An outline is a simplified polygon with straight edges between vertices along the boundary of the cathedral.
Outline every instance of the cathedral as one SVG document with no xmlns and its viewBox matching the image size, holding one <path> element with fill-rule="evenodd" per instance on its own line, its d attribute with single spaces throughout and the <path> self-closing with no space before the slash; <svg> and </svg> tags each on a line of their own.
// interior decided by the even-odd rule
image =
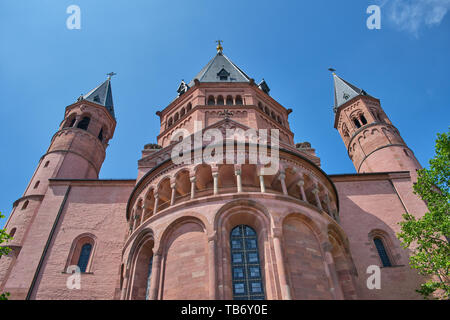
<svg viewBox="0 0 450 320">
<path fill-rule="evenodd" d="M 357 173 L 329 175 L 321 169 L 321 162 L 310 142 L 295 143 L 289 123 L 290 110 L 271 97 L 267 81 L 256 82 L 226 56 L 219 41 L 216 54 L 190 82 L 182 81 L 177 90 L 177 97 L 156 115 L 160 120 L 160 130 L 155 143 L 146 144 L 138 161 L 137 176 L 132 179 L 99 179 L 99 173 L 116 126 L 110 74 L 107 80 L 65 108 L 64 117 L 37 166 L 23 195 L 15 201 L 5 228 L 14 238 L 7 243 L 12 252 L 0 258 L 0 292 L 10 292 L 10 299 L 28 300 L 69 299 L 140 300 L 225 300 L 421 299 L 415 291 L 425 279 L 409 266 L 409 251 L 402 248 L 396 236 L 404 212 L 420 217 L 426 212 L 426 205 L 412 191 L 420 164 L 380 104 L 380 100 L 333 73 L 334 97 L 334 123 Z M 271 163 L 258 158 L 262 149 Z M 268 132 L 267 136 L 253 137 L 255 132 Z"/>
</svg>

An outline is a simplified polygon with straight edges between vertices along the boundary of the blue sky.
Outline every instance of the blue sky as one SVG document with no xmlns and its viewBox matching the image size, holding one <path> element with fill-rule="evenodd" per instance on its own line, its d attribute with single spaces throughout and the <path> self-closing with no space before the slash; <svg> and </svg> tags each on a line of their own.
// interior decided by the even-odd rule
<svg viewBox="0 0 450 320">
<path fill-rule="evenodd" d="M 264 77 L 271 89 L 271 96 L 287 108 L 294 109 L 289 120 L 296 142 L 309 141 L 316 150 L 325 171 L 330 174 L 355 172 L 344 145 L 333 125 L 333 98 L 332 77 L 327 69 L 332 65 L 340 76 L 379 98 L 385 111 L 423 166 L 433 156 L 436 133 L 446 131 L 449 125 L 450 77 L 450 21 L 447 11 L 450 7 L 450 0 L 291 1 L 241 0 L 156 1 L 152 0 L 103 1 L 97 0 L 50 1 L 0 0 L 0 106 L 0 145 L 2 150 L 0 211 L 9 216 L 13 202 L 21 196 L 38 163 L 63 118 L 65 107 L 103 81 L 107 72 L 116 72 L 112 85 L 116 115 L 118 123 L 101 172 L 100 178 L 136 178 L 137 162 L 144 144 L 154 143 L 159 132 L 159 118 L 154 114 L 172 102 L 181 79 L 188 81 L 215 55 L 215 39 L 224 39 L 224 53 L 257 82 Z M 373 4 L 381 6 L 381 30 L 369 30 L 366 25 L 367 7 Z M 74 4 L 81 8 L 81 30 L 70 30 L 66 28 L 67 7 Z"/>
</svg>

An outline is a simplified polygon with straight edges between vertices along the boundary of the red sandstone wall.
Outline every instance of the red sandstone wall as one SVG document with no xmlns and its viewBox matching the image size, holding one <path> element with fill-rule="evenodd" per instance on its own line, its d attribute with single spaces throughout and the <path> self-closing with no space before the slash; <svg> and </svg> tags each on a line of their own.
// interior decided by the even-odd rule
<svg viewBox="0 0 450 320">
<path fill-rule="evenodd" d="M 168 241 L 168 247 L 165 256 L 165 269 L 162 286 L 163 290 L 162 299 L 168 300 L 179 299 L 188 299 L 192 300 L 209 298 L 208 287 L 208 268 L 207 239 L 206 235 L 198 224 L 192 223 L 185 223 L 173 232 Z"/>
<path fill-rule="evenodd" d="M 290 278 L 292 299 L 331 299 L 329 280 L 324 268 L 324 260 L 318 240 L 313 233 L 311 229 L 302 222 L 294 218 L 288 218 L 283 225 L 283 231 L 284 249 L 286 268 Z"/>
<path fill-rule="evenodd" d="M 108 182 L 104 183 L 100 181 L 72 187 L 69 196 L 39 277 L 32 299 L 113 299 L 118 285 L 118 279 L 121 257 L 121 253 L 126 231 L 126 224 L 124 214 L 127 200 L 135 181 L 114 183 Z M 68 186 L 58 181 L 58 185 L 51 185 L 34 220 L 38 222 L 32 224 L 19 256 L 13 268 L 4 290 L 11 292 L 11 299 L 24 299 L 27 293 L 45 245 Z M 92 274 L 83 274 L 81 280 L 81 290 L 67 290 L 66 282 L 69 275 L 64 273 L 73 242 L 76 237 L 84 233 L 92 233 L 97 239 L 94 252 L 92 268 Z"/>
<path fill-rule="evenodd" d="M 403 207 L 399 197 L 386 177 L 377 179 L 372 176 L 350 177 L 332 177 L 337 188 L 340 200 L 340 215 L 341 225 L 349 238 L 351 253 L 358 272 L 358 290 L 360 299 L 421 299 L 415 291 L 423 280 L 416 272 L 409 267 L 408 256 L 408 251 L 401 248 L 400 242 L 396 237 L 396 233 L 400 230 L 398 222 L 402 220 Z M 380 230 L 386 233 L 389 241 L 387 246 L 395 266 L 381 268 L 381 289 L 369 290 L 365 284 L 369 276 L 366 272 L 368 265 L 382 265 L 372 240 L 368 234 L 374 230 Z M 400 195 L 413 212 L 424 212 L 424 205 L 418 200 L 413 198 L 411 180 L 392 176 L 393 183 L 398 186 L 404 196 Z"/>
</svg>

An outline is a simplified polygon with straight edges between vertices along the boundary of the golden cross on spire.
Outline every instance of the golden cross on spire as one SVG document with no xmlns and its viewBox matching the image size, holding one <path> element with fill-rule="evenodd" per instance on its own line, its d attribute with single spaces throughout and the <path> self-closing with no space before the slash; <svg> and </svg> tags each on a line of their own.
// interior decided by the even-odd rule
<svg viewBox="0 0 450 320">
<path fill-rule="evenodd" d="M 216 48 L 218 53 L 222 53 L 223 49 L 222 44 L 223 40 L 216 40 L 216 44 L 217 42 L 218 44 Z"/>
</svg>

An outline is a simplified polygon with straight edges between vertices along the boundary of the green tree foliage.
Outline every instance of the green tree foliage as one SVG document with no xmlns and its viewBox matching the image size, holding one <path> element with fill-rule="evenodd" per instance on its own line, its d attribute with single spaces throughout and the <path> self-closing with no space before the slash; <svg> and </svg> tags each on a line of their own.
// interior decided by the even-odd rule
<svg viewBox="0 0 450 320">
<path fill-rule="evenodd" d="M 11 249 L 8 247 L 1 244 L 8 241 L 13 238 L 3 229 L 0 229 L 0 257 L 3 255 L 7 255 L 10 251 Z M 0 300 L 7 300 L 9 295 L 9 293 L 8 292 L 0 294 Z M 5 217 L 0 213 L 0 219 Z"/>
<path fill-rule="evenodd" d="M 420 289 L 416 290 L 426 298 L 448 299 L 450 291 L 449 273 L 450 261 L 450 247 L 449 243 L 450 231 L 450 199 L 449 194 L 450 164 L 450 132 L 438 134 L 435 150 L 437 155 L 429 161 L 429 169 L 424 168 L 418 171 L 418 177 L 417 182 L 414 186 L 414 193 L 420 196 L 427 205 L 428 211 L 423 217 L 417 218 L 408 213 L 403 215 L 404 220 L 400 222 L 401 232 L 397 234 L 404 248 L 410 248 L 413 253 L 410 257 L 410 267 L 417 269 L 420 274 L 429 276 L 430 280 L 421 285 Z"/>
</svg>

